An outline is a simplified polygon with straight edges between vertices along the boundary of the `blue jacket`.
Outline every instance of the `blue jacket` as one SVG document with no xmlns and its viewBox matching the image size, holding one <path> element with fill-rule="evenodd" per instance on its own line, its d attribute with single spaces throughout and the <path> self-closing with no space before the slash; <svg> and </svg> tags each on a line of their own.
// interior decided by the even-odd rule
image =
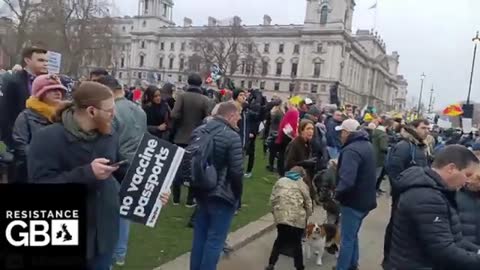
<svg viewBox="0 0 480 270">
<path fill-rule="evenodd" d="M 349 207 L 362 212 L 369 212 L 377 207 L 376 198 L 376 165 L 373 147 L 369 140 L 368 135 L 365 131 L 359 131 L 351 134 L 341 151 L 338 163 L 336 194 L 336 199 L 344 206 Z"/>
<path fill-rule="evenodd" d="M 340 133 L 334 129 L 342 123 L 340 122 L 335 121 L 331 116 L 326 122 L 326 127 L 327 133 L 326 131 L 327 146 L 332 147 L 336 147 L 334 148 L 340 149 L 342 146 L 340 139 Z"/>
</svg>

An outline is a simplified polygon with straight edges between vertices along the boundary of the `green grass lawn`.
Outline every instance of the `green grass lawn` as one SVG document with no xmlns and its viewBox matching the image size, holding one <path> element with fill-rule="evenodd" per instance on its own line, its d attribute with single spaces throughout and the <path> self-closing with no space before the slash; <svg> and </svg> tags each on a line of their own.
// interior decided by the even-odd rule
<svg viewBox="0 0 480 270">
<path fill-rule="evenodd" d="M 132 224 L 130 236 L 129 248 L 125 267 L 115 267 L 116 270 L 147 270 L 152 269 L 177 257 L 190 250 L 192 241 L 192 229 L 186 227 L 193 209 L 189 209 L 182 205 L 176 206 L 170 205 L 163 209 L 158 220 L 156 228 L 148 228 L 144 226 L 136 224 Z M 255 165 L 252 178 L 244 180 L 244 188 L 242 205 L 242 209 L 233 221 L 232 230 L 233 231 L 261 217 L 270 211 L 268 202 L 272 187 L 277 178 L 265 169 L 267 158 L 263 155 L 261 140 L 256 143 L 256 156 Z M 186 190 L 182 190 L 182 203 L 185 203 Z"/>
</svg>

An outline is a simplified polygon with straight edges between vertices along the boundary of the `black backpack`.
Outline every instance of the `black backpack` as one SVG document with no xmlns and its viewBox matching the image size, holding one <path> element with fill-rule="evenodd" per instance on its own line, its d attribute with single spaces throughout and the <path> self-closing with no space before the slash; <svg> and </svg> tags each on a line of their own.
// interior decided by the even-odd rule
<svg viewBox="0 0 480 270">
<path fill-rule="evenodd" d="M 216 132 L 212 133 L 203 125 L 196 129 L 193 133 L 194 135 L 189 144 L 185 149 L 184 157 L 181 165 L 182 169 L 183 178 L 187 185 L 194 189 L 202 191 L 209 191 L 214 189 L 217 185 L 218 179 L 217 170 L 213 163 L 214 141 L 214 137 L 227 129 L 225 127 Z"/>
</svg>

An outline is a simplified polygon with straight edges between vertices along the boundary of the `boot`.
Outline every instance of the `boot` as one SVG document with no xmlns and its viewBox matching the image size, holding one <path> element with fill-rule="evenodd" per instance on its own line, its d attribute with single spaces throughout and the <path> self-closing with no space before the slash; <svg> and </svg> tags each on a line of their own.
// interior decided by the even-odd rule
<svg viewBox="0 0 480 270">
<path fill-rule="evenodd" d="M 270 265 L 266 267 L 265 270 L 274 270 L 274 265 Z"/>
</svg>

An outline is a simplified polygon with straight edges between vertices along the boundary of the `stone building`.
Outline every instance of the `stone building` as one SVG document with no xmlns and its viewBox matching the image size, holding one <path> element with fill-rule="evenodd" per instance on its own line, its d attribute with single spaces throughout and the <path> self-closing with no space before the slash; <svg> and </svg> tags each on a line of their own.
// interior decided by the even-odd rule
<svg viewBox="0 0 480 270">
<path fill-rule="evenodd" d="M 232 78 L 237 86 L 248 88 L 252 87 L 261 88 L 268 95 L 276 94 L 285 97 L 294 94 L 309 96 L 323 103 L 330 103 L 330 87 L 339 81 L 339 98 L 342 103 L 362 107 L 368 104 L 376 107 L 380 111 L 400 110 L 404 108 L 408 84 L 404 77 L 398 74 L 399 56 L 397 52 L 387 53 L 386 46 L 378 33 L 370 30 L 360 30 L 352 33 L 352 21 L 355 4 L 355 0 L 305 0 L 307 5 L 304 25 L 284 25 L 272 24 L 272 20 L 268 15 L 264 16 L 262 24 L 242 26 L 258 49 L 262 66 L 261 74 L 248 74 L 243 67 L 233 74 Z M 173 8 L 174 4 L 172 0 L 139 0 L 138 16 L 130 17 L 116 18 L 115 23 L 119 35 L 118 58 L 113 60 L 116 75 L 124 84 L 131 85 L 143 80 L 163 82 L 168 81 L 183 87 L 189 71 L 195 70 L 195 66 L 188 62 L 197 54 L 191 43 L 208 27 L 224 27 L 228 24 L 241 23 L 239 18 L 223 21 L 210 17 L 207 26 L 194 26 L 191 19 L 185 17 L 183 26 L 176 26 L 172 20 Z"/>
</svg>

